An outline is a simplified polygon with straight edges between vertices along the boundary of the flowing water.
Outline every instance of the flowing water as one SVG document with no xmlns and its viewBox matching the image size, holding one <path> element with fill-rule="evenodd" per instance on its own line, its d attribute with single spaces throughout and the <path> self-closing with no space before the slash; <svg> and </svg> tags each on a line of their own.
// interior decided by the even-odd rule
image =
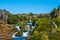
<svg viewBox="0 0 60 40">
<path fill-rule="evenodd" d="M 54 21 L 53 23 L 54 25 L 56 29 L 57 27 L 57 25 Z"/>
<path fill-rule="evenodd" d="M 20 37 L 14 36 L 17 35 L 15 34 L 19 32 L 16 32 L 12 35 L 12 40 L 25 40 L 26 38 L 27 36 L 28 38 L 28 34 L 30 30 L 30 26 L 32 23 L 32 19 L 31 21 L 32 17 L 30 17 L 30 22 L 27 24 L 30 24 L 25 26 L 28 28 L 26 32 L 23 32 L 23 35 Z M 17 31 L 20 31 L 20 27 L 19 29 L 20 26 L 16 25 L 18 26 L 14 26 L 19 30 Z M 34 27 L 36 26 L 32 26 L 32 29 L 36 28 Z"/>
<path fill-rule="evenodd" d="M 15 36 L 18 32 L 15 32 L 12 36 L 12 40 L 25 40 L 26 38 L 27 36 L 28 38 L 29 29 L 30 31 L 29 27 L 28 25 L 28 31 L 22 33 L 24 34 L 20 37 Z M 15 26 L 18 30 L 19 31 L 20 31 L 20 28 L 19 27 L 21 26 Z"/>
<path fill-rule="evenodd" d="M 15 34 L 19 32 L 16 32 L 12 35 L 12 40 L 25 40 L 26 36 L 27 38 L 28 32 L 23 32 L 23 35 L 20 37 L 14 35 L 17 35 Z M 21 26 L 15 26 L 18 30 L 19 31 L 20 31 L 20 28 L 19 27 Z"/>
</svg>

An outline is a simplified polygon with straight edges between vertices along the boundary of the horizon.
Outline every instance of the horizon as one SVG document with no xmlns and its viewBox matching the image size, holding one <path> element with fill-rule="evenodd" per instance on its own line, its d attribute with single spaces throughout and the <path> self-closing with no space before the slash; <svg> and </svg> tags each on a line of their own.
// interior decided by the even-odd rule
<svg viewBox="0 0 60 40">
<path fill-rule="evenodd" d="M 34 14 L 39 13 L 37 14 L 43 13 L 47 13 L 51 12 L 54 8 L 58 8 L 58 7 L 60 4 L 60 0 L 0 0 L 0 9 L 5 9 L 11 13 L 13 14 L 26 13 L 28 14 L 29 12 L 36 13 Z"/>
</svg>

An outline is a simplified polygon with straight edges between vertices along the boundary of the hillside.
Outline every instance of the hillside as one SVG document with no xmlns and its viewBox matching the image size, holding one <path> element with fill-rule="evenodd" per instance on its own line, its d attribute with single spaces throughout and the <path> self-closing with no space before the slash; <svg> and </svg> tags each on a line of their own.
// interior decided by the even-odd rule
<svg viewBox="0 0 60 40">
<path fill-rule="evenodd" d="M 12 33 L 13 34 L 16 30 L 16 29 L 13 25 L 9 25 L 5 23 L 0 21 L 0 40 L 11 40 Z"/>
</svg>

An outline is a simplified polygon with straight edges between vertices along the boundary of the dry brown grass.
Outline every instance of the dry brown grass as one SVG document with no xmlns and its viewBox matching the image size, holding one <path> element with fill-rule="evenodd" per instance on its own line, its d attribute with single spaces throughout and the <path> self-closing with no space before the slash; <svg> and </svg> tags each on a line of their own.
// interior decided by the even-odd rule
<svg viewBox="0 0 60 40">
<path fill-rule="evenodd" d="M 10 25 L 0 21 L 0 39 L 3 38 L 7 39 L 7 38 L 11 39 L 12 34 L 15 32 L 16 28 L 12 25 Z"/>
</svg>

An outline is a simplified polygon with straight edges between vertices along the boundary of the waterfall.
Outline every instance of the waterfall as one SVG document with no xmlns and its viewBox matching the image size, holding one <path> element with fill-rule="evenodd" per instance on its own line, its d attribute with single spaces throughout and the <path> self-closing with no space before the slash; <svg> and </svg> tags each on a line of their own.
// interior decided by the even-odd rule
<svg viewBox="0 0 60 40">
<path fill-rule="evenodd" d="M 17 38 L 19 37 L 15 36 L 18 32 L 15 32 L 12 36 L 12 38 Z M 21 26 L 15 26 L 18 30 L 19 32 L 20 30 L 20 28 L 19 27 Z"/>
<path fill-rule="evenodd" d="M 53 23 L 54 25 L 56 29 L 57 27 L 57 25 L 54 21 Z"/>
<path fill-rule="evenodd" d="M 14 36 L 19 32 L 15 32 L 12 36 L 12 38 L 17 38 L 17 36 Z"/>
<path fill-rule="evenodd" d="M 20 31 L 20 27 L 19 29 L 20 26 L 16 26 L 16 27 L 18 30 L 19 31 Z"/>
<path fill-rule="evenodd" d="M 31 21 L 32 17 L 30 15 L 30 22 L 32 22 L 32 19 Z"/>
<path fill-rule="evenodd" d="M 23 37 L 28 37 L 28 33 L 29 33 L 30 28 L 27 24 L 28 30 L 29 31 L 23 32 L 22 38 Z M 15 32 L 12 36 L 12 38 L 17 38 L 19 37 L 15 36 L 18 32 Z M 15 26 L 18 30 L 19 32 L 20 30 L 20 28 L 19 27 L 21 26 Z"/>
<path fill-rule="evenodd" d="M 28 24 L 28 30 L 30 30 L 30 26 Z"/>
<path fill-rule="evenodd" d="M 23 32 L 23 37 L 28 37 L 28 35 L 29 31 L 25 32 Z"/>
<path fill-rule="evenodd" d="M 58 27 L 56 23 L 54 21 L 48 20 L 53 23 L 56 29 Z"/>
</svg>

